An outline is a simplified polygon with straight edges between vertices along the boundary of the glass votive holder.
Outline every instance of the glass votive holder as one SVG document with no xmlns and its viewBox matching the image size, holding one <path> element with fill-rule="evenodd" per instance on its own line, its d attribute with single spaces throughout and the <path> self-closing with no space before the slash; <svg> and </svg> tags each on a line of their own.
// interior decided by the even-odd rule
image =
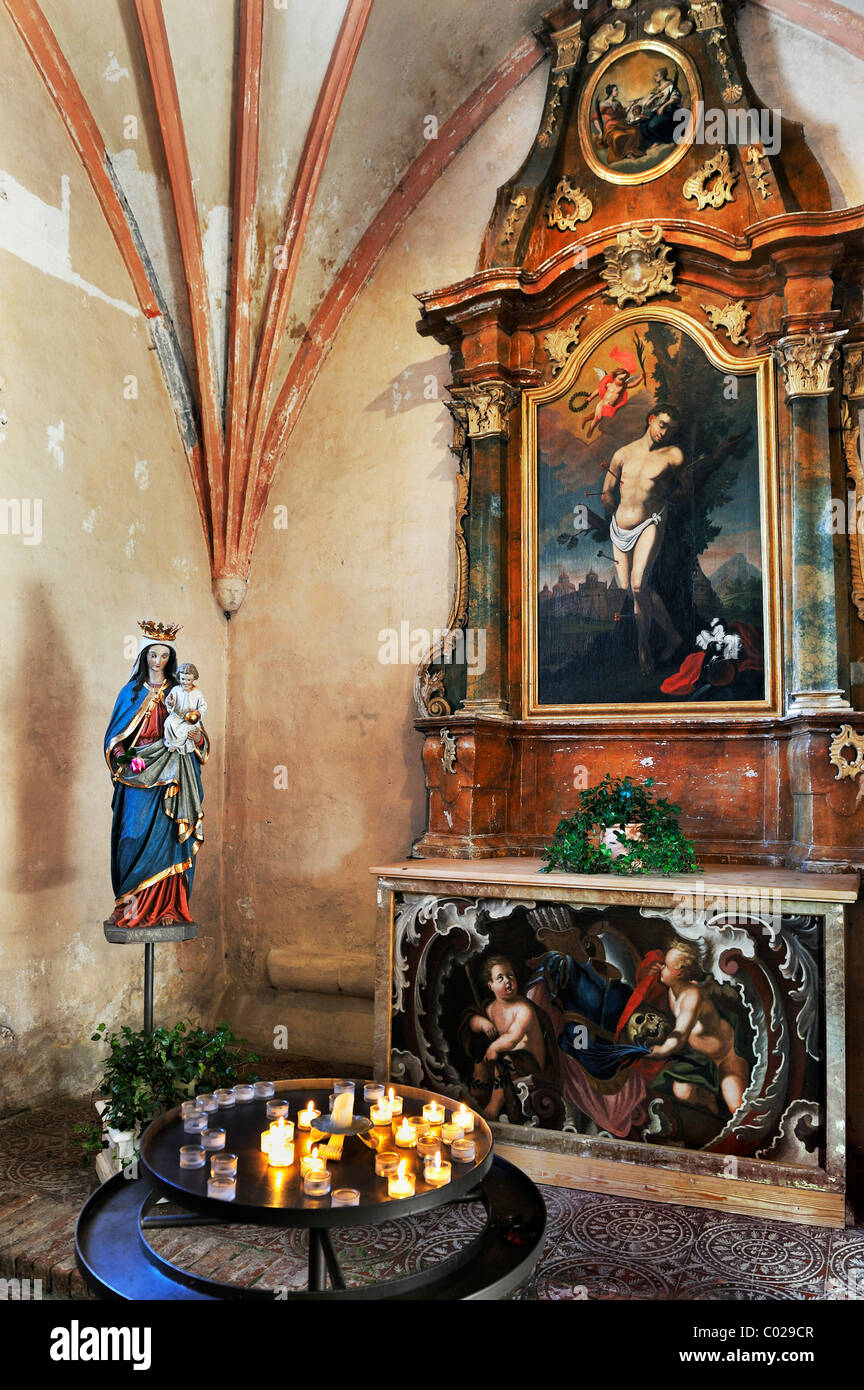
<svg viewBox="0 0 864 1390">
<path fill-rule="evenodd" d="M 320 1112 L 310 1099 L 306 1108 L 299 1110 L 297 1121 L 297 1126 L 299 1130 L 311 1130 L 313 1120 L 319 1116 Z"/>
<path fill-rule="evenodd" d="M 377 1104 L 384 1097 L 385 1091 L 383 1083 L 371 1081 L 364 1083 L 363 1096 L 364 1101 L 373 1104 Z"/>
<path fill-rule="evenodd" d="M 397 1146 L 403 1148 L 412 1148 L 416 1147 L 417 1141 L 417 1128 L 412 1124 L 408 1124 L 403 1121 L 396 1130 L 393 1137 Z"/>
<path fill-rule="evenodd" d="M 439 1126 L 443 1124 L 446 1118 L 444 1108 L 437 1102 L 433 1101 L 423 1105 L 423 1117 L 427 1124 L 433 1126 Z"/>
<path fill-rule="evenodd" d="M 341 1080 L 335 1080 L 333 1086 L 333 1096 L 349 1092 L 353 1094 L 356 1088 L 356 1082 L 352 1079 L 345 1079 Z"/>
<path fill-rule="evenodd" d="M 475 1156 L 475 1144 L 473 1140 L 462 1138 L 453 1140 L 450 1146 L 451 1157 L 454 1161 L 462 1163 L 474 1162 Z"/>
<path fill-rule="evenodd" d="M 215 1093 L 219 1108 L 230 1108 L 234 1106 L 236 1102 L 235 1092 L 233 1088 L 224 1088 L 216 1091 Z"/>
<path fill-rule="evenodd" d="M 386 1098 L 391 1107 L 392 1114 L 394 1118 L 402 1115 L 404 1101 L 403 1097 L 396 1095 L 392 1087 L 388 1091 Z"/>
<path fill-rule="evenodd" d="M 311 1197 L 322 1197 L 330 1193 L 331 1181 L 331 1175 L 326 1166 L 322 1172 L 307 1173 L 303 1179 L 303 1190 L 305 1195 Z"/>
<path fill-rule="evenodd" d="M 446 1161 L 440 1161 L 437 1165 L 433 1160 L 427 1162 L 424 1167 L 424 1178 L 427 1184 L 434 1187 L 443 1186 L 451 1181 L 452 1170 L 451 1163 Z"/>
<path fill-rule="evenodd" d="M 375 1174 L 381 1177 L 388 1177 L 397 1171 L 401 1160 L 398 1154 L 392 1151 L 386 1150 L 376 1152 L 375 1159 Z"/>
<path fill-rule="evenodd" d="M 259 1099 L 266 1099 L 275 1096 L 275 1082 L 265 1080 L 253 1083 L 254 1098 Z"/>
<path fill-rule="evenodd" d="M 221 1128 L 208 1128 L 201 1133 L 200 1140 L 201 1144 L 205 1150 L 211 1151 L 224 1149 L 226 1141 L 226 1131 Z"/>
<path fill-rule="evenodd" d="M 295 1149 L 293 1143 L 283 1138 L 277 1138 L 271 1130 L 270 1142 L 267 1150 L 269 1167 L 278 1168 L 290 1167 L 294 1161 Z"/>
<path fill-rule="evenodd" d="M 414 1196 L 416 1183 L 415 1175 L 411 1173 L 400 1174 L 398 1170 L 388 1177 L 388 1196 L 395 1198 L 405 1198 Z"/>
<path fill-rule="evenodd" d="M 203 1107 L 200 1098 L 192 1100 L 188 1100 L 181 1103 L 180 1111 L 183 1117 L 190 1114 L 203 1112 Z"/>
<path fill-rule="evenodd" d="M 360 1194 L 359 1190 L 351 1188 L 340 1188 L 332 1192 L 331 1203 L 332 1207 L 348 1207 L 359 1206 L 360 1198 Z"/>
<path fill-rule="evenodd" d="M 206 1153 L 203 1147 L 199 1145 L 184 1145 L 180 1147 L 179 1156 L 179 1167 L 187 1169 L 195 1169 L 204 1167 L 206 1160 Z"/>
<path fill-rule="evenodd" d="M 392 1112 L 388 1101 L 384 1099 L 380 1099 L 370 1106 L 370 1118 L 374 1126 L 389 1126 L 392 1121 Z"/>
<path fill-rule="evenodd" d="M 236 1102 L 248 1102 L 253 1100 L 255 1095 L 254 1090 L 254 1086 L 250 1083 L 239 1083 L 233 1087 Z"/>
<path fill-rule="evenodd" d="M 208 1124 L 208 1116 L 201 1110 L 196 1110 L 183 1117 L 183 1126 L 184 1132 L 191 1133 L 200 1133 L 206 1129 Z"/>
<path fill-rule="evenodd" d="M 464 1138 L 464 1132 L 460 1126 L 453 1123 L 445 1123 L 441 1129 L 441 1136 L 443 1141 L 447 1144 L 451 1144 Z"/>
<path fill-rule="evenodd" d="M 210 1170 L 211 1176 L 229 1177 L 236 1178 L 238 1162 L 238 1155 L 231 1153 L 224 1152 L 210 1154 Z"/>
<path fill-rule="evenodd" d="M 268 1099 L 266 1107 L 266 1114 L 267 1118 L 276 1120 L 281 1117 L 286 1119 L 289 1113 L 290 1107 L 289 1101 L 282 1099 Z"/>
<path fill-rule="evenodd" d="M 466 1135 L 474 1130 L 475 1113 L 463 1106 L 451 1113 L 451 1122 L 461 1128 Z"/>
<path fill-rule="evenodd" d="M 208 1179 L 207 1190 L 207 1196 L 228 1201 L 235 1199 L 236 1194 L 236 1182 L 234 1178 L 222 1176 L 212 1176 Z"/>
<path fill-rule="evenodd" d="M 422 1157 L 429 1157 L 439 1152 L 440 1139 L 435 1135 L 428 1132 L 418 1136 L 417 1145 L 417 1152 Z"/>
<path fill-rule="evenodd" d="M 300 1168 L 301 1176 L 304 1177 L 310 1173 L 325 1171 L 326 1165 L 325 1160 L 318 1156 L 317 1152 L 313 1151 L 300 1157 Z"/>
<path fill-rule="evenodd" d="M 196 1098 L 205 1113 L 212 1113 L 218 1110 L 218 1102 L 215 1093 L 202 1093 Z"/>
</svg>

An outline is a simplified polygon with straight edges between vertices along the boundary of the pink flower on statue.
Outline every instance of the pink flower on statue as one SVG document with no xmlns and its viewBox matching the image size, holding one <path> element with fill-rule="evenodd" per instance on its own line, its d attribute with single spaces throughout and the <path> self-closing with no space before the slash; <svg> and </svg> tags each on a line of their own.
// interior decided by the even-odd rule
<svg viewBox="0 0 864 1390">
<path fill-rule="evenodd" d="M 134 773 L 139 773 L 144 771 L 146 765 L 144 759 L 136 756 L 131 759 L 130 766 L 130 771 Z"/>
</svg>

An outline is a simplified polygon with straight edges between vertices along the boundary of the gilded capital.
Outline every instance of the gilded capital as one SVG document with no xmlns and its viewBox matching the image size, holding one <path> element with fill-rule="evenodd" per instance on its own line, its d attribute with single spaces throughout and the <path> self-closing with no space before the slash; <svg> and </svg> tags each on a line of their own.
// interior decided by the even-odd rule
<svg viewBox="0 0 864 1390">
<path fill-rule="evenodd" d="M 848 401 L 855 402 L 864 402 L 864 343 L 847 344 L 843 350 L 844 365 L 843 388 L 843 394 Z"/>
<path fill-rule="evenodd" d="M 814 332 L 789 335 L 779 340 L 774 348 L 774 354 L 783 371 L 787 400 L 805 397 L 816 398 L 830 396 L 833 389 L 831 382 L 831 367 L 837 353 L 837 345 L 846 334 L 846 329 L 836 332 L 819 334 Z"/>
<path fill-rule="evenodd" d="M 457 402 L 463 403 L 467 412 L 467 432 L 470 439 L 498 435 L 508 440 L 510 435 L 509 414 L 519 398 L 519 391 L 503 381 L 486 381 L 463 387 L 451 387 L 451 394 Z"/>
<path fill-rule="evenodd" d="M 580 60 L 584 46 L 581 36 L 582 21 L 580 20 L 570 26 L 551 34 L 551 41 L 554 46 L 555 54 L 553 69 L 559 71 L 574 67 Z"/>
<path fill-rule="evenodd" d="M 704 31 L 724 27 L 724 22 L 721 5 L 718 0 L 702 0 L 702 3 L 692 3 L 690 7 L 690 13 L 696 25 L 697 30 Z"/>
</svg>

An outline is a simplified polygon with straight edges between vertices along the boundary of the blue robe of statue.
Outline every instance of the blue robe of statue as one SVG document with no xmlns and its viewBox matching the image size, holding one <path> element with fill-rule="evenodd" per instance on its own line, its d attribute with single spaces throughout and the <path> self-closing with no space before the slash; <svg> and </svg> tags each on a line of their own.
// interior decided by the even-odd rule
<svg viewBox="0 0 864 1390">
<path fill-rule="evenodd" d="M 203 795 L 200 767 L 209 754 L 209 743 L 205 732 L 203 748 L 181 753 L 167 749 L 161 739 L 142 747 L 134 746 L 137 735 L 157 701 L 163 702 L 170 685 L 165 681 L 157 691 L 130 679 L 119 693 L 105 737 L 105 758 L 115 783 L 112 805 L 111 867 L 113 888 L 118 903 L 173 875 L 186 874 L 187 891 L 191 889 L 196 855 L 203 838 Z M 143 758 L 145 770 L 134 774 L 111 753 L 114 746 L 122 741 L 127 752 Z"/>
</svg>

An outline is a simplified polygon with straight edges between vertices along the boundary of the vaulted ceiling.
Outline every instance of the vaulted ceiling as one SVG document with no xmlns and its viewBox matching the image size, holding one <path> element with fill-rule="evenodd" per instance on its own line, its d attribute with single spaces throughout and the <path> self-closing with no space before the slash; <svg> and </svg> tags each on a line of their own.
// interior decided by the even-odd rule
<svg viewBox="0 0 864 1390">
<path fill-rule="evenodd" d="M 242 602 L 257 531 L 274 474 L 322 361 L 357 295 L 391 240 L 446 165 L 510 90 L 545 58 L 532 32 L 550 0 L 434 0 L 162 0 L 3 0 L 81 158 L 126 263 L 140 310 L 147 320 L 178 421 L 210 554 L 217 600 L 230 612 Z M 841 6 L 815 0 L 756 0 L 762 8 L 779 13 L 864 56 L 864 0 Z"/>
</svg>

